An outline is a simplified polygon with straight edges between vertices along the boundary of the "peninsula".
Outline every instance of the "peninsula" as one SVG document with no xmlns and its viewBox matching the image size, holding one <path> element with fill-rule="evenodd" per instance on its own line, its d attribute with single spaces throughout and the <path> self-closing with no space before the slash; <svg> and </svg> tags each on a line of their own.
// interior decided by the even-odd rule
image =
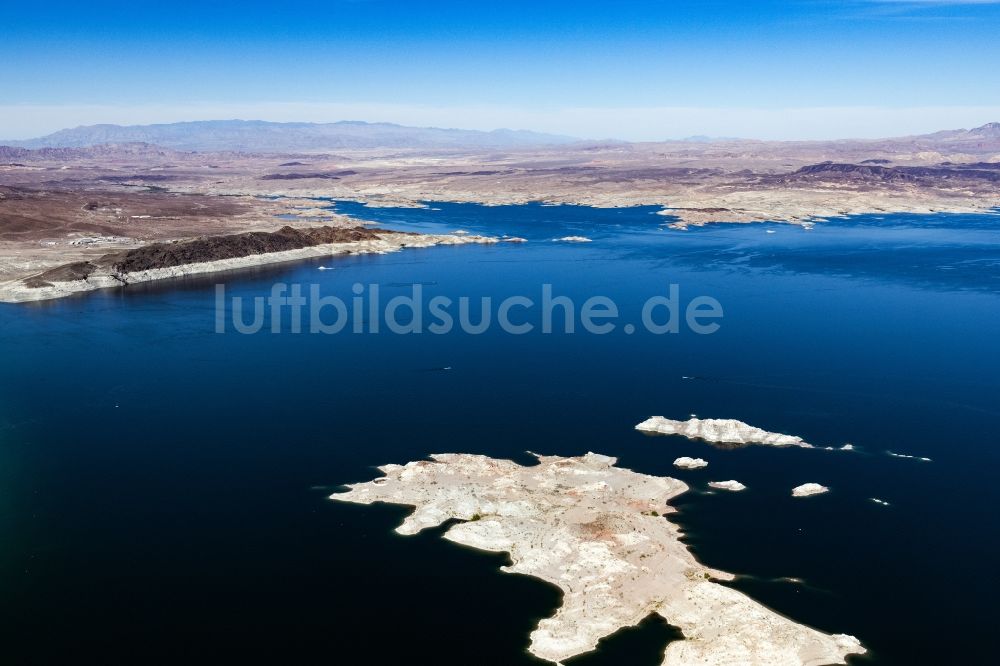
<svg viewBox="0 0 1000 666">
<path fill-rule="evenodd" d="M 72 262 L 22 278 L 0 283 L 0 302 L 22 302 L 59 298 L 74 293 L 169 278 L 319 257 L 349 254 L 383 254 L 403 249 L 447 245 L 501 242 L 498 238 L 475 235 L 436 235 L 396 232 L 363 227 L 345 228 L 326 226 L 302 229 L 286 226 L 274 232 L 251 232 L 166 243 L 159 243 L 108 253 L 90 260 Z"/>
<path fill-rule="evenodd" d="M 604 207 L 655 206 L 661 216 L 650 216 L 650 226 L 665 233 L 709 223 L 788 222 L 809 228 L 829 218 L 868 213 L 988 213 L 1000 208 L 1000 123 L 917 136 L 861 141 L 757 141 L 745 139 L 635 143 L 585 140 L 523 132 L 482 133 L 357 123 L 324 124 L 210 121 L 149 126 L 82 126 L 35 139 L 0 145 L 0 283 L 31 279 L 48 270 L 97 259 L 110 252 L 213 236 L 275 231 L 303 223 L 353 227 L 360 223 L 332 211 L 330 200 L 356 200 L 370 207 L 425 207 L 430 202 L 452 201 L 496 205 L 536 202 Z M 573 235 L 552 239 L 564 243 L 587 243 L 587 236 Z M 16 288 L 16 300 L 44 293 Z"/>
<path fill-rule="evenodd" d="M 512 564 L 502 570 L 537 577 L 562 589 L 562 604 L 553 617 L 542 619 L 531 635 L 530 653 L 556 663 L 594 649 L 600 639 L 656 613 L 681 630 L 685 638 L 668 644 L 662 664 L 669 666 L 712 664 L 804 665 L 843 664 L 847 656 L 866 652 L 856 637 L 842 634 L 829 634 L 798 624 L 718 581 L 731 581 L 734 575 L 700 565 L 682 542 L 680 529 L 662 516 L 676 511 L 666 503 L 689 489 L 683 482 L 672 478 L 650 476 L 615 467 L 616 458 L 590 453 L 579 457 L 538 456 L 538 466 L 522 466 L 511 461 L 470 454 L 438 454 L 427 460 L 381 466 L 384 477 L 348 486 L 349 491 L 330 495 L 333 500 L 365 504 L 384 502 L 416 507 L 396 530 L 407 536 L 454 519 L 465 521 L 451 526 L 443 536 L 451 541 L 483 550 L 509 553 Z"/>
</svg>

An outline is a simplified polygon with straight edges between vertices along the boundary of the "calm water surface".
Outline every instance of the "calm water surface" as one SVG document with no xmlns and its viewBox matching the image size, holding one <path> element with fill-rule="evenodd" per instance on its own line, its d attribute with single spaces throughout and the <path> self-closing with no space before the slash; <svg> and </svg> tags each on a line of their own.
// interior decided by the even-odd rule
<svg viewBox="0 0 1000 666">
<path fill-rule="evenodd" d="M 537 580 L 498 573 L 507 557 L 473 551 L 440 540 L 441 528 L 410 538 L 393 534 L 405 507 L 343 505 L 326 499 L 340 484 L 373 478 L 373 465 L 413 460 L 440 451 L 476 452 L 528 462 L 527 450 L 567 456 L 596 451 L 617 456 L 625 468 L 684 479 L 693 489 L 675 502 L 688 542 L 703 563 L 744 575 L 735 586 L 780 612 L 823 630 L 856 634 L 872 651 L 860 664 L 986 663 L 992 656 L 1000 540 L 997 530 L 1000 386 L 1000 215 L 869 216 L 820 224 L 810 231 L 782 225 L 734 225 L 668 232 L 652 209 L 434 204 L 430 209 L 374 209 L 339 201 L 337 209 L 386 226 L 417 231 L 465 230 L 527 237 L 524 245 L 454 247 L 318 261 L 96 293 L 52 303 L 0 307 L 0 660 L 11 664 L 213 662 L 539 664 L 524 652 L 531 627 L 558 606 L 559 592 Z M 705 294 L 720 300 L 726 313 L 715 335 L 588 334 L 376 335 L 215 334 L 213 285 L 223 280 L 232 295 L 266 296 L 275 281 L 322 284 L 324 292 L 350 298 L 353 283 L 379 283 L 387 298 L 422 282 L 426 296 L 538 296 L 544 282 L 558 295 L 612 297 L 626 321 L 637 321 L 642 301 L 678 283 L 682 301 Z M 856 453 L 751 448 L 727 452 L 684 439 L 643 437 L 632 426 L 652 415 L 736 418 L 821 445 L 855 444 Z M 651 619 L 611 638 L 573 664 L 654 664 L 675 629 Z M 811 480 L 832 487 L 828 495 L 793 501 L 789 488 Z M 749 486 L 740 494 L 704 493 L 706 481 L 734 478 Z M 680 454 L 707 458 L 707 470 L 677 471 L 670 464 Z M 591 237 L 589 244 L 552 243 L 566 234 Z M 888 456 L 886 450 L 934 459 L 928 463 Z"/>
</svg>

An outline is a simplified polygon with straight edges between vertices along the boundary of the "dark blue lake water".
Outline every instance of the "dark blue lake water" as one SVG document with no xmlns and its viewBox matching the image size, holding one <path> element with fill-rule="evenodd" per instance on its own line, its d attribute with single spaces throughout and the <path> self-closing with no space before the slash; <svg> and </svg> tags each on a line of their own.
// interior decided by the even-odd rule
<svg viewBox="0 0 1000 666">
<path fill-rule="evenodd" d="M 404 538 L 392 532 L 406 508 L 339 504 L 326 499 L 340 484 L 373 478 L 373 465 L 417 459 L 435 451 L 475 452 L 527 461 L 526 450 L 569 456 L 591 451 L 615 455 L 623 468 L 684 479 L 693 489 L 674 503 L 691 547 L 704 564 L 745 575 L 734 586 L 799 622 L 859 637 L 872 653 L 858 664 L 987 663 L 992 656 L 1000 538 L 997 527 L 1000 393 L 1000 215 L 868 216 L 819 224 L 811 231 L 784 225 L 722 225 L 686 231 L 665 230 L 653 209 L 434 204 L 432 209 L 372 209 L 340 201 L 337 209 L 388 227 L 418 231 L 464 230 L 527 237 L 527 244 L 448 247 L 315 261 L 107 291 L 50 303 L 0 306 L 0 642 L 4 663 L 327 662 L 339 663 L 532 664 L 525 650 L 531 628 L 558 605 L 558 591 L 538 581 L 497 572 L 507 558 L 462 548 L 438 538 L 441 530 Z M 275 282 L 313 284 L 349 303 L 354 283 L 377 284 L 386 300 L 421 284 L 425 297 L 540 297 L 542 283 L 579 303 L 594 295 L 608 296 L 620 307 L 620 324 L 638 321 L 643 302 L 677 284 L 682 304 L 702 295 L 717 298 L 725 313 L 713 335 L 633 333 L 525 333 L 373 334 L 215 333 L 215 284 L 222 281 L 229 296 L 267 296 Z M 855 453 L 753 447 L 727 451 L 675 437 L 645 438 L 633 425 L 655 414 L 739 419 L 821 445 L 854 444 Z M 673 629 L 650 620 L 611 638 L 572 664 L 655 664 Z M 705 482 L 733 478 L 749 486 L 743 493 L 706 494 Z M 832 492 L 804 500 L 789 497 L 791 487 L 807 482 L 827 484 Z M 706 458 L 706 470 L 676 471 L 671 462 L 681 454 Z M 590 237 L 585 245 L 552 242 L 569 234 Z M 932 458 L 932 463 L 888 456 L 885 451 Z M 518 319 L 533 321 L 538 308 L 519 311 Z"/>
</svg>

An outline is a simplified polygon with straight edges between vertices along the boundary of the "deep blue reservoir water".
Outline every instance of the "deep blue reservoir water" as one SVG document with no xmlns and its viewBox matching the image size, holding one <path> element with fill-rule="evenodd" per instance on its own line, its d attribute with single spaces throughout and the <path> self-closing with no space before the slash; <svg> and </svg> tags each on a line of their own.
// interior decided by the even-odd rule
<svg viewBox="0 0 1000 666">
<path fill-rule="evenodd" d="M 653 209 L 435 204 L 429 209 L 374 209 L 337 201 L 337 210 L 399 230 L 508 234 L 529 239 L 523 244 L 447 247 L 313 261 L 105 291 L 49 303 L 0 306 L 0 627 L 3 663 L 203 663 L 208 662 L 538 664 L 525 651 L 531 628 L 558 605 L 558 591 L 536 580 L 499 573 L 506 557 L 462 548 L 438 538 L 442 529 L 407 538 L 393 533 L 406 508 L 339 504 L 326 499 L 340 484 L 371 479 L 378 464 L 407 462 L 439 451 L 474 452 L 529 462 L 526 450 L 566 456 L 598 451 L 639 472 L 680 477 L 693 489 L 674 503 L 691 548 L 704 564 L 743 575 L 734 585 L 785 615 L 824 630 L 854 634 L 872 651 L 860 664 L 988 663 L 992 654 L 1000 541 L 997 524 L 1000 397 L 1000 215 L 867 216 L 817 224 L 812 231 L 785 225 L 720 225 L 686 231 L 668 230 Z M 312 285 L 350 304 L 354 285 L 378 285 L 383 301 L 422 288 L 423 297 L 541 298 L 542 284 L 578 304 L 597 294 L 612 299 L 621 313 L 614 331 L 603 335 L 556 332 L 417 333 L 293 333 L 285 316 L 279 333 L 216 333 L 216 284 L 247 302 L 270 294 L 274 283 Z M 633 425 L 658 414 L 738 419 L 826 446 L 855 445 L 854 453 L 755 447 L 729 451 L 674 437 L 644 437 Z M 681 306 L 700 295 L 714 298 L 725 310 L 717 333 L 652 334 L 637 325 L 644 301 L 677 285 Z M 611 638 L 573 664 L 652 664 L 675 632 L 663 623 L 650 621 Z M 827 484 L 832 492 L 804 500 L 790 498 L 791 487 L 807 482 Z M 748 485 L 743 493 L 705 493 L 707 481 L 733 478 Z M 706 470 L 676 471 L 671 461 L 682 455 L 706 458 Z M 522 323 L 539 323 L 539 306 L 516 311 Z M 591 243 L 553 242 L 567 235 L 587 236 Z M 889 456 L 886 451 L 929 458 L 931 462 Z"/>
</svg>

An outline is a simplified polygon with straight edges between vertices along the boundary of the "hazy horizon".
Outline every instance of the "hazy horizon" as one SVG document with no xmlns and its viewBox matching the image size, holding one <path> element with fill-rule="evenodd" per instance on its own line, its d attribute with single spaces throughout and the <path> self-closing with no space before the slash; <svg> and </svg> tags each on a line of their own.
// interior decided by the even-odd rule
<svg viewBox="0 0 1000 666">
<path fill-rule="evenodd" d="M 0 95 L 0 137 L 11 140 L 35 138 L 68 127 L 104 123 L 131 125 L 225 118 L 323 122 L 351 119 L 409 125 L 487 130 L 509 128 L 594 138 L 652 141 L 698 135 L 775 139 L 880 138 L 980 125 L 1000 118 L 1000 92 L 993 63 L 1000 61 L 1000 0 L 766 0 L 752 5 L 725 0 L 695 3 L 630 0 L 610 6 L 597 2 L 465 3 L 447 0 L 421 6 L 384 0 L 337 0 L 284 7 L 252 2 L 174 3 L 169 12 L 107 0 L 85 5 L 61 2 L 7 7 L 0 55 L 6 64 Z"/>
<path fill-rule="evenodd" d="M 290 123 L 335 123 L 342 122 L 387 123 L 410 127 L 481 131 L 514 130 L 567 136 L 583 140 L 619 140 L 633 142 L 647 142 L 679 140 L 695 137 L 790 141 L 807 140 L 878 139 L 927 134 L 944 130 L 970 129 L 1000 120 L 999 108 L 965 109 L 962 115 L 955 114 L 952 108 L 930 109 L 915 117 L 898 117 L 890 109 L 803 109 L 783 110 L 743 109 L 739 110 L 669 109 L 679 116 L 702 117 L 716 113 L 719 121 L 711 125 L 694 120 L 680 124 L 673 124 L 674 132 L 658 136 L 611 130 L 607 133 L 588 135 L 572 132 L 566 122 L 537 122 L 530 126 L 512 124 L 462 124 L 457 112 L 453 124 L 449 122 L 451 115 L 427 112 L 408 115 L 404 113 L 376 115 L 374 120 L 366 117 L 328 117 L 306 114 L 302 116 L 268 114 L 260 116 L 189 116 L 160 111 L 144 116 L 145 121 L 133 121 L 116 114 L 100 115 L 92 110 L 77 114 L 76 118 L 90 118 L 94 121 L 54 127 L 41 133 L 2 134 L 0 141 L 22 141 L 41 138 L 60 131 L 99 125 L 138 126 L 192 122 L 230 121 Z M 752 135 L 731 128 L 752 128 L 752 120 L 725 124 L 725 117 L 735 115 L 749 116 L 753 118 L 772 117 L 776 121 L 803 126 L 817 125 L 816 131 L 801 134 L 771 133 Z M 838 131 L 824 131 L 820 128 L 832 113 L 840 113 L 853 121 L 837 124 Z M 632 110 L 610 109 L 604 111 L 609 115 L 632 118 L 661 110 Z M 860 120 L 878 117 L 882 122 L 869 124 L 866 132 Z M 39 108 L 32 108 L 31 116 L 38 116 Z M 0 121 L 7 109 L 0 108 Z M 504 117 L 497 115 L 497 122 L 501 123 Z M 962 117 L 970 122 L 957 122 Z M 561 111 L 560 116 L 573 112 Z M 710 125 L 715 131 L 705 130 Z M 434 122 L 438 117 L 444 122 Z"/>
</svg>

